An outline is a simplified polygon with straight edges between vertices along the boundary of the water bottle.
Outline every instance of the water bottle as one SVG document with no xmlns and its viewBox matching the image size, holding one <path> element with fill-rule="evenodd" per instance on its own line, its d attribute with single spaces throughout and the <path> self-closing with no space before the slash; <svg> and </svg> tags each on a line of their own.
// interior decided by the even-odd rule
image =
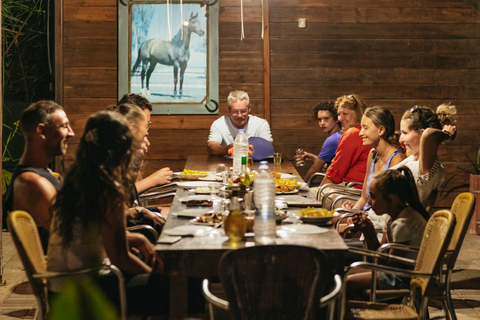
<svg viewBox="0 0 480 320">
<path fill-rule="evenodd" d="M 242 156 L 248 157 L 248 139 L 245 134 L 243 129 L 240 129 L 234 141 L 233 148 L 233 174 L 238 177 L 240 175 L 241 171 L 241 162 Z"/>
<path fill-rule="evenodd" d="M 256 209 L 255 219 L 253 227 L 255 242 L 259 244 L 271 244 L 275 243 L 276 232 L 275 211 L 274 203 L 275 199 L 275 184 L 273 176 L 268 167 L 267 161 L 261 161 L 260 164 L 259 171 L 255 177 L 254 184 L 254 201 Z"/>
</svg>

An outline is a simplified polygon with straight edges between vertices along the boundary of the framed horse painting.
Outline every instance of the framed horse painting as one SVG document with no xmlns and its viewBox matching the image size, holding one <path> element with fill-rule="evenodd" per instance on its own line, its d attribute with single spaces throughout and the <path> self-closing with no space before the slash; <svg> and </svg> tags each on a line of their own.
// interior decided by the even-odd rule
<svg viewBox="0 0 480 320">
<path fill-rule="evenodd" d="M 118 11 L 118 98 L 128 92 L 142 94 L 153 104 L 153 114 L 218 114 L 218 5 L 216 1 L 210 5 L 204 1 L 169 1 L 119 0 Z"/>
</svg>

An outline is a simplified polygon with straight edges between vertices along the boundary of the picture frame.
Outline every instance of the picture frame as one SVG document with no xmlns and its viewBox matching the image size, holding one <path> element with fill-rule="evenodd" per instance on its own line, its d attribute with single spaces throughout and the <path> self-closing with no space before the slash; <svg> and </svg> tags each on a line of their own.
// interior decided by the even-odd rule
<svg viewBox="0 0 480 320">
<path fill-rule="evenodd" d="M 218 6 L 215 2 L 211 5 L 204 1 L 171 1 L 119 0 L 118 11 L 118 96 L 119 100 L 125 93 L 137 93 L 146 97 L 153 105 L 152 114 L 218 114 L 219 89 L 218 66 Z"/>
</svg>

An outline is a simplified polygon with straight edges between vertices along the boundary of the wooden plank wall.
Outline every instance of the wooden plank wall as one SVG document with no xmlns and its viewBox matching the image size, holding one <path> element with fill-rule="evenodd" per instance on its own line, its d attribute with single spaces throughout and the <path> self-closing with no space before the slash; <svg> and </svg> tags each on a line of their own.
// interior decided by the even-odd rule
<svg viewBox="0 0 480 320">
<path fill-rule="evenodd" d="M 379 105 L 389 108 L 394 114 L 398 123 L 404 111 L 416 105 L 436 106 L 444 102 L 451 102 L 459 108 L 459 132 L 455 141 L 446 143 L 439 151 L 440 160 L 444 162 L 456 159 L 466 163 L 465 153 L 475 157 L 480 144 L 480 132 L 478 128 L 480 117 L 480 15 L 475 13 L 465 1 L 437 0 L 383 0 L 379 1 L 363 0 L 275 0 L 270 3 L 271 91 L 272 127 L 276 147 L 291 157 L 297 147 L 318 153 L 326 137 L 311 118 L 310 110 L 318 101 L 331 100 L 345 94 L 357 93 L 364 98 L 369 106 Z M 465 182 L 466 176 L 452 165 L 445 165 L 448 175 L 457 174 L 451 185 Z M 455 193 L 443 201 L 441 194 L 436 205 L 449 207 Z M 297 25 L 298 18 L 307 18 L 307 28 L 301 30 Z"/>
<path fill-rule="evenodd" d="M 63 100 L 59 99 L 66 109 L 76 135 L 71 141 L 68 153 L 65 158 L 65 166 L 68 167 L 75 157 L 75 150 L 89 114 L 102 109 L 116 101 L 117 83 L 117 0 L 98 1 L 94 0 L 56 0 L 63 3 L 64 60 L 63 67 L 64 81 Z M 230 91 L 237 89 L 245 90 L 250 94 L 253 114 L 263 116 L 263 41 L 261 37 L 261 5 L 258 1 L 248 0 L 244 1 L 244 23 L 246 40 L 240 41 L 240 8 L 238 0 L 221 0 L 219 23 L 220 50 L 219 63 L 220 95 L 220 116 L 228 112 L 226 99 Z M 170 116 L 153 116 L 149 132 L 151 144 L 144 174 L 148 174 L 161 167 L 169 166 L 175 171 L 182 170 L 188 155 L 197 154 L 206 154 L 206 143 L 210 126 L 217 116 L 205 115 L 172 115 Z"/>
<path fill-rule="evenodd" d="M 390 108 L 398 120 L 405 109 L 417 104 L 436 106 L 443 102 L 451 102 L 459 107 L 459 137 L 441 148 L 439 158 L 443 161 L 455 159 L 465 162 L 465 153 L 473 156 L 479 146 L 480 136 L 477 123 L 480 119 L 480 31 L 479 16 L 468 5 L 466 1 L 452 0 L 344 0 L 271 0 L 270 6 L 271 102 L 271 125 L 276 149 L 291 157 L 295 148 L 300 147 L 317 153 L 325 138 L 309 114 L 316 102 L 328 99 L 332 100 L 343 94 L 357 93 L 364 97 L 369 105 L 380 105 Z M 77 135 L 72 142 L 65 160 L 66 167 L 73 161 L 76 148 L 88 115 L 116 101 L 117 77 L 117 0 L 56 0 L 63 8 L 63 64 L 56 67 L 62 69 L 64 79 L 63 88 L 57 100 L 64 105 Z M 239 89 L 249 91 L 252 101 L 253 113 L 262 116 L 264 112 L 263 89 L 263 41 L 261 37 L 261 2 L 257 0 L 244 0 L 245 40 L 240 41 L 240 0 L 220 0 L 219 41 L 220 114 L 227 113 L 226 98 L 230 90 Z M 216 117 L 207 115 L 181 116 L 153 116 L 150 132 L 151 147 L 144 174 L 148 174 L 158 167 L 168 166 L 180 171 L 188 154 L 205 154 L 209 127 Z M 307 18 L 307 29 L 298 29 L 297 18 Z M 459 175 L 455 182 L 459 184 L 466 175 Z M 451 166 L 447 168 L 450 175 L 457 171 Z M 450 203 L 450 199 L 439 203 Z"/>
</svg>

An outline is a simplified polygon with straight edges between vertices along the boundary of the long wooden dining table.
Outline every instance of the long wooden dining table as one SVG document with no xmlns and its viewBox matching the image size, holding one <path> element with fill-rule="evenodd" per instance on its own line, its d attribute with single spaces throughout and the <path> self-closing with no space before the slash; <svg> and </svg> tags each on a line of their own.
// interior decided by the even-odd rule
<svg viewBox="0 0 480 320">
<path fill-rule="evenodd" d="M 183 237 L 179 242 L 171 244 L 157 244 L 155 248 L 163 257 L 165 272 L 170 278 L 170 319 L 184 319 L 187 315 L 188 292 L 187 285 L 189 277 L 206 278 L 216 278 L 218 274 L 218 264 L 222 255 L 229 250 L 256 245 L 252 237 L 237 244 L 235 248 L 231 247 L 227 237 L 219 230 L 212 235 Z M 290 235 L 283 237 L 277 237 L 276 244 L 293 244 L 313 247 L 323 251 L 330 256 L 333 265 L 337 267 L 337 272 L 342 272 L 343 266 L 343 255 L 347 250 L 347 246 L 339 234 L 331 227 L 323 233 L 310 235 Z M 177 188 L 168 219 L 159 240 L 166 238 L 165 231 L 179 226 L 188 225 L 190 219 L 178 217 L 175 213 L 186 209 L 186 205 L 177 200 L 188 195 L 189 191 L 182 188 Z M 227 168 L 231 166 L 232 160 L 217 156 L 208 156 L 189 156 L 185 165 L 185 169 L 215 172 L 217 164 L 224 163 Z M 286 160 L 282 164 L 281 171 L 290 173 L 297 176 L 296 181 L 303 181 L 290 161 Z M 309 190 L 302 190 L 299 194 L 315 203 L 315 199 Z M 258 163 L 254 162 L 254 169 L 258 167 Z M 269 161 L 269 166 L 273 169 L 273 163 Z"/>
</svg>

